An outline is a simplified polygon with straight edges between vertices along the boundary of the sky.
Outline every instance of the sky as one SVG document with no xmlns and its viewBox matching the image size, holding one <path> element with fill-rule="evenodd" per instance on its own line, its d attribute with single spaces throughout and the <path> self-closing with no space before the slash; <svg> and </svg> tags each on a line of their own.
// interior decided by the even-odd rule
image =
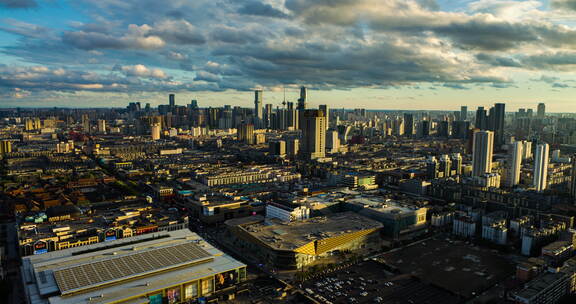
<svg viewBox="0 0 576 304">
<path fill-rule="evenodd" d="M 477 106 L 488 106 L 496 102 L 506 102 L 508 112 L 521 108 L 535 108 L 540 101 L 546 103 L 548 112 L 576 112 L 576 0 L 262 0 L 0 0 L 0 107 L 123 107 L 134 100 L 155 105 L 167 103 L 169 93 L 175 93 L 177 104 L 188 104 L 191 99 L 197 99 L 201 107 L 230 105 L 253 106 L 253 89 L 264 89 L 264 102 L 279 106 L 284 99 L 296 101 L 299 86 L 307 86 L 309 105 L 327 104 L 332 108 L 457 110 L 463 104 L 473 109 Z"/>
</svg>

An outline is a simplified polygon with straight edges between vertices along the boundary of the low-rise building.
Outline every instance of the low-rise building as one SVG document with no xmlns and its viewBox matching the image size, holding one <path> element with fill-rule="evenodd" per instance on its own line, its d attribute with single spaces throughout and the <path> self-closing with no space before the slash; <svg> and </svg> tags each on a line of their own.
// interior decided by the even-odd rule
<svg viewBox="0 0 576 304">
<path fill-rule="evenodd" d="M 437 227 L 441 227 L 445 226 L 450 225 L 453 223 L 454 219 L 454 212 L 450 211 L 446 211 L 448 212 L 443 212 L 435 213 L 431 215 L 431 219 L 430 221 L 432 226 Z"/>
<path fill-rule="evenodd" d="M 574 251 L 574 248 L 572 243 L 565 241 L 558 241 L 542 247 L 542 257 L 546 262 L 548 266 L 553 267 L 558 267 L 562 265 L 565 261 L 571 257 Z"/>
<path fill-rule="evenodd" d="M 22 278 L 24 282 L 27 303 L 34 304 L 121 303 L 181 303 L 191 301 L 196 301 L 200 298 L 207 300 L 215 294 L 246 279 L 246 265 L 239 262 L 215 248 L 194 233 L 187 230 L 178 231 L 158 233 L 154 235 L 143 235 L 130 240 L 116 240 L 105 244 L 101 243 L 54 252 L 24 258 L 22 264 Z"/>
<path fill-rule="evenodd" d="M 267 221 L 261 216 L 230 220 L 226 224 L 235 249 L 270 267 L 281 269 L 300 269 L 326 257 L 349 252 L 360 252 L 379 249 L 381 245 L 379 232 L 382 227 L 381 223 L 351 212 L 345 212 L 327 216 L 315 217 L 301 221 L 286 223 L 273 219 Z"/>
<path fill-rule="evenodd" d="M 310 208 L 304 205 L 290 204 L 285 204 L 275 203 L 271 202 L 266 204 L 266 218 L 274 218 L 279 220 L 283 222 L 288 222 L 305 220 L 310 217 Z"/>
<path fill-rule="evenodd" d="M 507 241 L 507 234 L 508 230 L 504 224 L 500 223 L 490 223 L 492 224 L 482 226 L 482 238 L 490 241 L 496 244 L 501 245 L 505 245 Z"/>
<path fill-rule="evenodd" d="M 235 218 L 244 217 L 260 214 L 264 214 L 265 204 L 261 202 L 253 202 L 244 197 L 239 196 L 215 193 L 208 195 L 206 194 L 198 195 L 193 198 L 189 197 L 185 199 L 185 206 L 189 208 L 192 216 L 198 219 L 205 224 L 211 224 L 222 223 L 227 220 Z"/>
<path fill-rule="evenodd" d="M 557 303 L 563 296 L 576 292 L 576 286 L 576 261 L 574 258 L 567 261 L 563 267 L 550 269 L 550 271 L 542 273 L 532 280 L 525 284 L 523 288 L 519 290 L 510 293 L 510 299 L 520 304 L 530 304 L 553 303 Z"/>
<path fill-rule="evenodd" d="M 382 223 L 383 225 L 383 234 L 388 237 L 396 240 L 410 238 L 418 234 L 424 233 L 427 228 L 426 214 L 428 209 L 424 207 L 389 199 L 383 199 L 379 197 L 367 197 L 361 196 L 347 200 L 344 204 L 345 208 Z"/>
<path fill-rule="evenodd" d="M 459 215 L 454 218 L 453 225 L 453 229 L 452 233 L 458 236 L 469 238 L 475 236 L 476 230 L 476 221 L 472 217 L 463 215 Z"/>
<path fill-rule="evenodd" d="M 227 185 L 276 182 L 287 182 L 300 180 L 301 175 L 289 169 L 278 167 L 257 166 L 250 168 L 227 167 L 217 168 L 207 168 L 194 172 L 194 177 L 200 182 L 210 187 Z"/>
<path fill-rule="evenodd" d="M 62 210 L 58 214 L 50 208 L 45 216 L 49 221 L 38 221 L 33 216 L 26 217 L 20 225 L 18 233 L 20 253 L 22 256 L 33 255 L 104 242 L 155 232 L 188 229 L 188 217 L 177 212 L 153 208 L 147 204 L 136 201 L 132 206 L 121 208 L 111 206 L 93 207 L 88 213 L 82 214 L 74 213 L 74 208 L 57 208 Z"/>
</svg>

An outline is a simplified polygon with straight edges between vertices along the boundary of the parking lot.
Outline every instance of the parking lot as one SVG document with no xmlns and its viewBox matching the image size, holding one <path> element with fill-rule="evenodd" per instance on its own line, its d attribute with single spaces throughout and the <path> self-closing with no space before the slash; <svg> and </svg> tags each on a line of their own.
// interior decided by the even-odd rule
<svg viewBox="0 0 576 304">
<path fill-rule="evenodd" d="M 293 301 L 294 296 L 289 292 L 285 292 L 285 285 L 275 279 L 264 277 L 259 277 L 240 284 L 237 289 L 236 298 L 226 301 L 219 301 L 219 303 L 241 304 L 248 303 L 297 303 Z"/>
<path fill-rule="evenodd" d="M 370 260 L 334 272 L 305 283 L 302 288 L 309 296 L 322 303 L 396 303 L 401 304 L 408 303 L 415 304 L 420 303 L 424 304 L 429 303 L 458 303 L 458 298 L 450 293 L 441 289 L 423 283 L 409 275 L 395 275 L 387 272 L 384 266 L 377 262 Z"/>
<path fill-rule="evenodd" d="M 436 238 L 384 254 L 381 258 L 382 262 L 398 269 L 405 274 L 410 274 L 420 279 L 460 295 L 465 298 L 471 297 L 478 294 L 512 275 L 514 271 L 514 267 L 506 257 L 493 250 L 483 248 L 455 240 Z"/>
</svg>

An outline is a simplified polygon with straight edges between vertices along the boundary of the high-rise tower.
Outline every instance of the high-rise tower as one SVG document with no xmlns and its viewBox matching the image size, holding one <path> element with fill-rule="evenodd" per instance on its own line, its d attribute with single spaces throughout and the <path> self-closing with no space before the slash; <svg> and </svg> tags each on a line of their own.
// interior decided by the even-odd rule
<svg viewBox="0 0 576 304">
<path fill-rule="evenodd" d="M 460 120 L 462 121 L 466 121 L 468 119 L 467 114 L 468 116 L 468 107 L 466 106 L 461 106 L 460 116 Z"/>
<path fill-rule="evenodd" d="M 255 98 L 254 102 L 255 106 L 255 110 L 254 114 L 256 119 L 258 122 L 262 122 L 263 118 L 263 91 L 261 90 L 255 90 Z"/>
<path fill-rule="evenodd" d="M 509 162 L 508 172 L 507 185 L 509 187 L 513 187 L 519 183 L 520 177 L 521 167 L 523 156 L 523 151 L 524 145 L 522 141 L 516 141 L 513 145 L 511 151 L 510 149 Z"/>
<path fill-rule="evenodd" d="M 481 176 L 487 173 L 491 173 L 494 139 L 494 132 L 490 131 L 478 131 L 474 133 L 473 142 L 473 169 L 472 176 Z"/>
<path fill-rule="evenodd" d="M 572 164 L 571 175 L 570 192 L 575 204 L 576 204 L 576 155 L 575 153 L 572 157 L 571 162 Z"/>
<path fill-rule="evenodd" d="M 505 142 L 504 136 L 505 124 L 505 103 L 496 103 L 494 107 L 494 111 L 490 114 L 495 116 L 491 117 L 493 124 L 494 137 L 495 143 L 497 148 L 500 148 Z"/>
<path fill-rule="evenodd" d="M 325 122 L 326 128 L 327 130 L 329 126 L 329 109 L 328 105 L 319 105 L 319 110 L 321 110 L 324 114 L 326 118 L 326 124 Z"/>
<path fill-rule="evenodd" d="M 307 90 L 303 85 L 300 89 L 300 98 L 298 99 L 298 103 L 297 110 L 299 110 L 301 111 L 306 109 Z"/>
<path fill-rule="evenodd" d="M 302 139 L 300 153 L 305 159 L 313 159 L 325 157 L 326 129 L 326 117 L 322 110 L 304 110 L 302 116 L 302 121 L 299 123 L 302 131 Z"/>
<path fill-rule="evenodd" d="M 538 191 L 544 191 L 547 187 L 547 174 L 549 159 L 549 145 L 544 143 L 537 145 L 534 159 L 533 184 L 534 188 Z"/>
<path fill-rule="evenodd" d="M 546 111 L 546 107 L 544 103 L 539 103 L 537 107 L 537 118 L 543 119 L 544 118 L 545 118 Z"/>
<path fill-rule="evenodd" d="M 175 94 L 169 94 L 169 105 L 170 111 L 174 111 L 175 107 Z"/>
<path fill-rule="evenodd" d="M 476 109 L 475 127 L 481 130 L 486 130 L 487 128 L 487 113 L 484 107 L 478 107 L 477 111 Z"/>
</svg>

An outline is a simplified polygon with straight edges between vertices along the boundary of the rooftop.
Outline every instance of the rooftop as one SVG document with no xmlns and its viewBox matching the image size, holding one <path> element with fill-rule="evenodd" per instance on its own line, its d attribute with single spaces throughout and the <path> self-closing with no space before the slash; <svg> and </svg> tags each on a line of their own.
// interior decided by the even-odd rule
<svg viewBox="0 0 576 304">
<path fill-rule="evenodd" d="M 245 265 L 224 254 L 203 240 L 198 235 L 187 230 L 157 233 L 155 239 L 149 235 L 84 246 L 27 257 L 23 258 L 23 275 L 30 297 L 31 303 L 79 303 L 91 298 L 90 303 L 108 303 L 144 294 L 150 291 L 158 290 L 198 279 L 226 271 L 244 267 Z"/>
<path fill-rule="evenodd" d="M 360 196 L 355 198 L 347 200 L 346 202 L 352 204 L 360 205 L 366 208 L 369 208 L 373 210 L 378 211 L 382 213 L 393 213 L 397 214 L 402 213 L 411 213 L 422 208 L 416 206 L 402 203 L 398 201 L 388 199 L 381 197 L 372 197 Z"/>
<path fill-rule="evenodd" d="M 327 216 L 315 217 L 306 220 L 287 223 L 283 223 L 274 219 L 268 221 L 269 225 L 263 221 L 263 216 L 252 217 L 252 221 L 245 220 L 241 221 L 233 220 L 229 220 L 226 224 L 234 226 L 238 225 L 244 230 L 276 250 L 294 250 L 314 241 L 366 230 L 382 228 L 382 224 L 378 222 L 351 212 L 345 212 Z"/>
</svg>

